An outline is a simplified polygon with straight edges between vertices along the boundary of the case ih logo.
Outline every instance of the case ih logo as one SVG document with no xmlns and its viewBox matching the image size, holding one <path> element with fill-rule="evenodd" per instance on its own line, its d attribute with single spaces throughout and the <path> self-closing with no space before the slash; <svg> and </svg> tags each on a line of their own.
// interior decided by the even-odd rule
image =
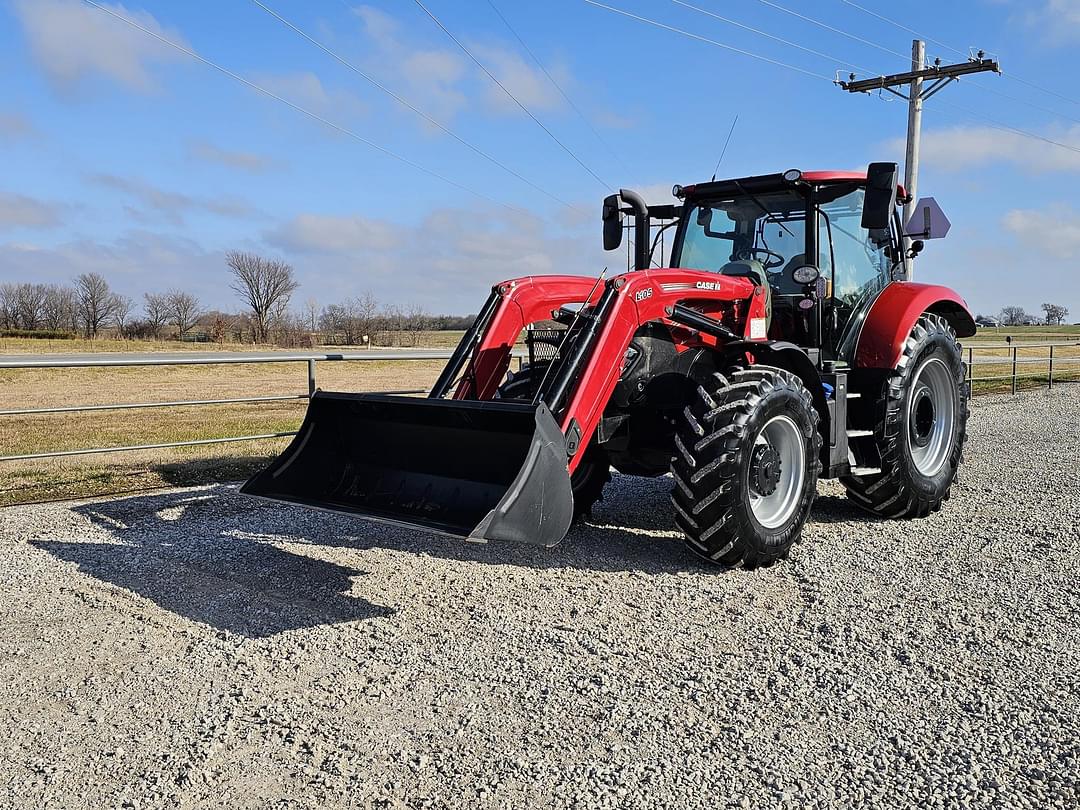
<svg viewBox="0 0 1080 810">
<path fill-rule="evenodd" d="M 639 302 L 645 300 L 653 296 L 653 290 L 650 286 L 635 293 L 634 298 L 635 302 Z"/>
<path fill-rule="evenodd" d="M 723 286 L 720 282 L 708 281 L 700 281 L 695 284 L 697 289 L 713 291 L 722 290 Z"/>
</svg>

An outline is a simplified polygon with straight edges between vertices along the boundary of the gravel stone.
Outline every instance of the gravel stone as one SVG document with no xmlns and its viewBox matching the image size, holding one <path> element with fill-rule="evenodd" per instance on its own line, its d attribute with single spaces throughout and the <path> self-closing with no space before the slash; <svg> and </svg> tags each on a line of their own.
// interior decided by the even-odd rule
<svg viewBox="0 0 1080 810">
<path fill-rule="evenodd" d="M 924 807 L 1077 808 L 1080 798 L 1080 387 L 1058 390 L 975 400 L 964 466 L 943 512 L 916 522 L 878 522 L 851 506 L 836 483 L 824 482 L 811 521 L 790 560 L 757 572 L 707 570 L 684 548 L 670 520 L 669 480 L 615 476 L 593 518 L 554 549 L 471 544 L 242 497 L 233 485 L 176 490 L 97 501 L 6 508 L 0 519 L 0 807 L 312 807 L 405 808 L 546 807 Z"/>
</svg>

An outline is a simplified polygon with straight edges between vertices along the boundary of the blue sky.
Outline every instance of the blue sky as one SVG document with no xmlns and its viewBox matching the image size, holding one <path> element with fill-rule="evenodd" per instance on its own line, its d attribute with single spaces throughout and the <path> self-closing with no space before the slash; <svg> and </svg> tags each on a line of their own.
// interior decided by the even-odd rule
<svg viewBox="0 0 1080 810">
<path fill-rule="evenodd" d="M 240 308 L 227 284 L 222 253 L 229 249 L 253 250 L 291 261 L 302 284 L 293 304 L 312 298 L 324 304 L 369 290 L 382 302 L 456 313 L 475 311 L 493 281 L 531 273 L 595 274 L 610 258 L 600 250 L 600 202 L 609 185 L 645 189 L 649 201 L 666 201 L 671 185 L 709 177 L 735 114 L 740 116 L 720 174 L 745 175 L 791 168 L 855 168 L 874 160 L 903 160 L 904 103 L 844 93 L 829 82 L 838 69 L 869 75 L 906 70 L 912 35 L 841 0 L 686 0 L 694 5 L 827 55 L 807 53 L 667 0 L 604 0 L 612 6 L 808 71 L 807 75 L 629 19 L 577 0 L 542 3 L 494 2 L 582 113 L 568 105 L 485 1 L 424 0 L 431 10 L 588 168 L 583 168 L 506 97 L 412 1 L 263 0 L 264 4 L 533 185 L 487 161 L 391 99 L 248 0 L 103 4 L 352 133 L 452 181 L 445 182 L 324 125 L 207 67 L 79 0 L 7 0 L 0 4 L 0 140 L 6 160 L 0 184 L 0 280 L 61 281 L 94 269 L 129 296 L 176 287 L 192 290 L 207 307 Z M 860 4 L 932 38 L 927 52 L 953 62 L 972 45 L 999 57 L 1005 72 L 1069 99 L 990 74 L 956 83 L 927 103 L 920 194 L 936 196 L 954 223 L 947 240 L 930 243 L 918 268 L 918 278 L 953 285 L 980 312 L 1015 303 L 1037 312 L 1043 300 L 1066 304 L 1080 321 L 1080 207 L 1074 190 L 1080 166 L 1080 92 L 1068 80 L 1080 34 L 1080 0 L 996 0 L 902 5 L 862 0 Z M 775 8 L 789 8 L 877 46 L 827 31 Z M 1010 127 L 1063 143 L 1072 149 L 1013 133 Z"/>
</svg>

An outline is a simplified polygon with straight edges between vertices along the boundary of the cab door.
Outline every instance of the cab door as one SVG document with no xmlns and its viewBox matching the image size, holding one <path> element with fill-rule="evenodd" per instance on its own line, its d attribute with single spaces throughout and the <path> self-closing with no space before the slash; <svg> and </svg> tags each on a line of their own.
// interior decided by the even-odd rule
<svg viewBox="0 0 1080 810">
<path fill-rule="evenodd" d="M 826 356 L 850 362 L 860 324 L 875 299 L 890 282 L 896 243 L 893 228 L 883 232 L 870 231 L 861 226 L 864 194 L 863 188 L 849 184 L 822 186 L 817 193 L 819 270 L 826 281 L 826 295 L 822 302 L 822 343 Z"/>
</svg>

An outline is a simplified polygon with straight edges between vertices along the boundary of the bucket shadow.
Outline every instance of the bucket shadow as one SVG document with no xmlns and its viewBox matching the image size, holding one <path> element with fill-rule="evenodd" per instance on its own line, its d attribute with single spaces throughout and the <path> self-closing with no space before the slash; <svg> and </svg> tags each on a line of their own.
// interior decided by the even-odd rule
<svg viewBox="0 0 1080 810">
<path fill-rule="evenodd" d="M 72 510 L 110 532 L 113 542 L 79 542 L 39 539 L 31 543 L 58 558 L 75 564 L 81 572 L 141 595 L 170 612 L 224 631 L 250 638 L 262 638 L 290 630 L 388 616 L 394 611 L 350 595 L 355 579 L 366 572 L 288 551 L 271 542 L 276 538 L 244 532 L 245 517 L 253 510 L 249 501 L 237 497 L 231 488 L 215 487 L 208 490 L 147 495 L 81 505 Z"/>
<path fill-rule="evenodd" d="M 486 565 L 510 565 L 541 569 L 576 569 L 606 572 L 632 571 L 653 574 L 712 571 L 687 549 L 673 524 L 668 506 L 669 478 L 645 479 L 614 475 L 590 522 L 573 526 L 564 542 L 553 548 L 497 543 L 482 545 L 396 526 L 372 523 L 347 515 L 252 499 L 238 494 L 235 484 L 93 502 L 72 510 L 110 533 L 111 543 L 40 539 L 31 543 L 58 558 L 75 564 L 83 573 L 138 594 L 179 616 L 248 638 L 263 638 L 289 630 L 385 617 L 394 611 L 352 595 L 354 580 L 367 572 L 283 549 L 281 543 L 362 550 L 380 549 Z M 821 495 L 810 519 L 810 523 L 872 523 L 877 521 L 841 496 Z M 719 575 L 738 576 L 740 571 L 715 572 Z"/>
</svg>

